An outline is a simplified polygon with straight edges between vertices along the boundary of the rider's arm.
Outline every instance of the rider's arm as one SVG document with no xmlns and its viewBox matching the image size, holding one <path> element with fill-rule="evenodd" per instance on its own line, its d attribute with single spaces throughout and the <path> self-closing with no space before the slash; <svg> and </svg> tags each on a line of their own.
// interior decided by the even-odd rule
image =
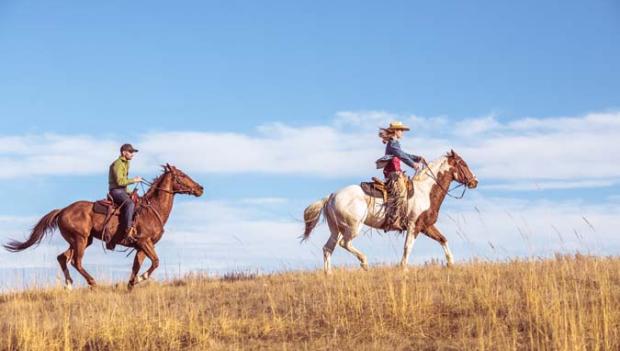
<svg viewBox="0 0 620 351">
<path fill-rule="evenodd" d="M 406 153 L 400 148 L 400 144 L 397 140 L 393 140 L 388 143 L 387 153 L 397 157 L 406 164 L 411 167 L 415 169 L 415 163 L 421 161 L 421 157 L 416 155 Z"/>
</svg>

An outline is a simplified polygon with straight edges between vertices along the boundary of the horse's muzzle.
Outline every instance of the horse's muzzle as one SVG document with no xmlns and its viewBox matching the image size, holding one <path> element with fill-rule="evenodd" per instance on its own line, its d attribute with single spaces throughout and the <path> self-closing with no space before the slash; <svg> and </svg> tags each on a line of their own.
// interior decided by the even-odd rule
<svg viewBox="0 0 620 351">
<path fill-rule="evenodd" d="M 204 188 L 201 186 L 200 186 L 194 190 L 193 193 L 194 196 L 198 197 L 202 196 L 204 192 Z"/>
<path fill-rule="evenodd" d="M 469 189 L 474 189 L 476 188 L 478 184 L 478 180 L 477 179 L 473 179 L 469 181 L 467 185 Z"/>
</svg>

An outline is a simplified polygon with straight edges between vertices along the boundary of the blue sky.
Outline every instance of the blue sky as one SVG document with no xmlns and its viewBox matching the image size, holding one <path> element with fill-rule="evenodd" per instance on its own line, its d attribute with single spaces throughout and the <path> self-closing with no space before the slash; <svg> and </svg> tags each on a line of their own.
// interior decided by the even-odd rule
<svg viewBox="0 0 620 351">
<path fill-rule="evenodd" d="M 481 187 L 462 202 L 446 202 L 446 213 L 467 218 L 474 206 L 488 205 L 490 224 L 466 222 L 473 239 L 481 247 L 494 239 L 519 248 L 497 256 L 530 254 L 514 233 L 515 226 L 531 224 L 533 236 L 556 222 L 569 225 L 567 232 L 584 224 L 583 216 L 599 216 L 596 235 L 613 238 L 620 200 L 618 154 L 620 95 L 620 4 L 610 1 L 431 2 L 271 1 L 97 2 L 0 1 L 0 135 L 1 191 L 7 199 L 0 207 L 0 239 L 24 235 L 31 222 L 52 209 L 79 199 L 100 198 L 106 189 L 106 171 L 121 142 L 130 141 L 142 150 L 134 166 L 134 173 L 149 177 L 157 175 L 159 162 L 173 162 L 206 186 L 205 199 L 178 199 L 185 212 L 212 211 L 220 217 L 173 215 L 161 256 L 176 264 L 178 238 L 194 238 L 197 221 L 206 239 L 200 242 L 205 253 L 236 257 L 218 261 L 196 258 L 185 266 L 198 267 L 220 262 L 219 270 L 241 267 L 318 267 L 326 228 L 318 233 L 311 249 L 298 246 L 294 238 L 301 212 L 308 203 L 342 187 L 378 175 L 371 162 L 384 151 L 374 134 L 377 127 L 397 118 L 415 126 L 403 143 L 410 151 L 433 159 L 452 147 L 461 153 L 481 179 Z M 284 244 L 278 250 L 292 253 L 278 261 L 254 251 L 247 259 L 230 253 L 237 240 L 226 241 L 228 231 L 211 231 L 232 213 L 239 217 L 241 242 L 274 235 Z M 402 239 L 361 238 L 359 243 L 380 261 L 396 261 Z M 454 242 L 457 259 L 480 255 L 445 216 L 446 235 Z M 500 204 L 506 212 L 533 211 L 521 225 L 493 213 Z M 442 257 L 434 242 L 413 249 L 419 260 Z M 17 267 L 31 256 L 1 254 L 0 261 Z M 620 253 L 618 238 L 596 253 Z M 545 246 L 550 240 L 532 240 L 544 254 L 562 248 Z M 512 232 L 499 240 L 484 226 Z M 58 237 L 41 250 L 58 251 Z M 339 254 L 343 264 L 355 262 L 346 253 Z M 97 264 L 109 265 L 109 256 L 98 256 Z M 54 267 L 53 257 L 36 265 Z"/>
<path fill-rule="evenodd" d="M 326 120 L 339 110 L 386 110 L 423 115 L 480 116 L 495 110 L 504 118 L 527 116 L 543 117 L 579 114 L 618 106 L 619 59 L 620 5 L 613 1 L 522 1 L 510 4 L 495 1 L 387 2 L 330 1 L 288 2 L 210 1 L 182 2 L 172 5 L 167 2 L 103 2 L 96 4 L 73 1 L 59 3 L 2 1 L 0 31 L 3 85 L 0 91 L 0 114 L 14 122 L 4 126 L 6 132 L 66 132 L 132 135 L 144 130 L 188 129 L 249 131 L 266 121 L 288 121 L 297 125 L 308 125 Z"/>
</svg>

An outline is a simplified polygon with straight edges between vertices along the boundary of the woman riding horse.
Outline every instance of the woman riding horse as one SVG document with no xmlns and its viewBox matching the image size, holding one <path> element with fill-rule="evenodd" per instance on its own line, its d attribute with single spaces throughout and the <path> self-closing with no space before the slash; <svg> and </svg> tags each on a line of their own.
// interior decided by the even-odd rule
<svg viewBox="0 0 620 351">
<path fill-rule="evenodd" d="M 407 210 L 406 206 L 407 194 L 407 178 L 401 168 L 401 161 L 416 170 L 420 169 L 420 163 L 427 163 L 423 157 L 407 153 L 401 149 L 399 140 L 403 137 L 405 131 L 409 131 L 411 129 L 401 122 L 397 121 L 390 123 L 389 128 L 380 128 L 379 136 L 386 145 L 385 156 L 377 160 L 377 168 L 383 168 L 383 173 L 385 177 L 388 194 L 388 200 L 386 208 L 386 217 L 385 230 L 396 230 L 401 232 L 406 229 L 406 220 Z"/>
</svg>

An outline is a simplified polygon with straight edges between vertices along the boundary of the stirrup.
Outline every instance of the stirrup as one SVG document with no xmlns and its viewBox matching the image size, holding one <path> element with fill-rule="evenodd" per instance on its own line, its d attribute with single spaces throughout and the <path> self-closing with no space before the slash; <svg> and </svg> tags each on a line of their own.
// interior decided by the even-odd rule
<svg viewBox="0 0 620 351">
<path fill-rule="evenodd" d="M 126 238 L 129 243 L 135 243 L 137 242 L 139 238 L 137 235 L 137 229 L 133 226 L 132 226 L 128 228 L 126 234 Z"/>
</svg>

